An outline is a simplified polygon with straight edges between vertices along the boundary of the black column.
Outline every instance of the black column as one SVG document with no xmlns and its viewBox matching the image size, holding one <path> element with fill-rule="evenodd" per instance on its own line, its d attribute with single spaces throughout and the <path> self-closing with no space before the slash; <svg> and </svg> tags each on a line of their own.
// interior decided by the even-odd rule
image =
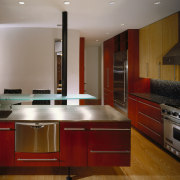
<svg viewBox="0 0 180 180">
<path fill-rule="evenodd" d="M 67 28 L 67 12 L 65 11 L 63 12 L 62 13 L 62 96 L 67 96 L 67 39 L 68 35 Z M 67 100 L 63 100 L 62 103 L 63 105 L 67 105 Z"/>
</svg>

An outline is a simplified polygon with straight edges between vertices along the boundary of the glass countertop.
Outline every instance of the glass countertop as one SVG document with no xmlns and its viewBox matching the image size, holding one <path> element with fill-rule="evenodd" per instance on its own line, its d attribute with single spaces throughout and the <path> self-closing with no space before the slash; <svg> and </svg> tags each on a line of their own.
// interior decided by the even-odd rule
<svg viewBox="0 0 180 180">
<path fill-rule="evenodd" d="M 0 105 L 2 101 L 25 101 L 42 100 L 64 100 L 81 99 L 96 99 L 96 97 L 88 94 L 69 94 L 66 96 L 62 96 L 62 94 L 0 94 Z"/>
</svg>

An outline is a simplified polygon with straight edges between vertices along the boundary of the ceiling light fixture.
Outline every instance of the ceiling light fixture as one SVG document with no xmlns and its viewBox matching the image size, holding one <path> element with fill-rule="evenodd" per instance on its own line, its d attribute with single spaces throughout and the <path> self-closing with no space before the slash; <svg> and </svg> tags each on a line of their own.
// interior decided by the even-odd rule
<svg viewBox="0 0 180 180">
<path fill-rule="evenodd" d="M 158 1 L 153 4 L 155 5 L 159 5 L 160 3 L 160 1 Z"/>
<path fill-rule="evenodd" d="M 126 24 L 121 24 L 121 26 L 124 26 Z"/>
<path fill-rule="evenodd" d="M 109 5 L 114 5 L 115 3 L 115 1 L 111 1 L 110 3 L 109 1 Z"/>
<path fill-rule="evenodd" d="M 99 42 L 99 40 L 96 40 L 96 42 Z"/>
<path fill-rule="evenodd" d="M 25 3 L 22 1 L 18 2 L 20 5 L 24 5 Z"/>
<path fill-rule="evenodd" d="M 108 34 L 107 35 L 111 33 L 107 32 L 104 34 Z"/>
<path fill-rule="evenodd" d="M 65 6 L 66 5 L 69 5 L 70 3 L 70 1 L 64 1 Z"/>
</svg>

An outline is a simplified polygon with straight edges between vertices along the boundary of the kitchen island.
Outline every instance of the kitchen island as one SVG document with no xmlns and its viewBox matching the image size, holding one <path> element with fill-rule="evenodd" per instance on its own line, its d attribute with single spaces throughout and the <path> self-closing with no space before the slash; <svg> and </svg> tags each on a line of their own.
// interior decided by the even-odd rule
<svg viewBox="0 0 180 180">
<path fill-rule="evenodd" d="M 9 166 L 64 166 L 68 167 L 77 166 L 130 166 L 130 144 L 131 124 L 129 119 L 113 108 L 109 106 L 78 106 L 74 105 L 70 106 L 42 105 L 33 106 L 29 105 L 14 105 L 12 108 L 12 113 L 6 118 L 0 118 L 0 166 L 6 167 Z M 44 136 L 41 135 L 45 132 Z M 19 134 L 23 132 L 25 134 Z"/>
</svg>

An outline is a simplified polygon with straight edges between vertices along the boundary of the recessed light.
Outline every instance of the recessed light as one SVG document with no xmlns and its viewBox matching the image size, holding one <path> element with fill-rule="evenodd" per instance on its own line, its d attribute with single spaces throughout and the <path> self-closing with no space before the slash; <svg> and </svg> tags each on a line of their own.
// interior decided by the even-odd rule
<svg viewBox="0 0 180 180">
<path fill-rule="evenodd" d="M 70 3 L 70 1 L 64 1 L 65 6 L 66 5 L 69 5 Z"/>
<path fill-rule="evenodd" d="M 99 40 L 96 40 L 96 42 L 99 42 Z"/>
<path fill-rule="evenodd" d="M 121 24 L 121 26 L 124 26 L 126 24 Z"/>
<path fill-rule="evenodd" d="M 160 4 L 160 1 L 158 1 L 153 4 L 158 5 Z"/>
<path fill-rule="evenodd" d="M 111 33 L 107 32 L 104 34 L 108 34 L 107 35 Z"/>
<path fill-rule="evenodd" d="M 24 5 L 25 3 L 22 1 L 18 2 L 20 5 Z"/>
<path fill-rule="evenodd" d="M 110 3 L 109 1 L 109 5 L 114 5 L 115 3 L 115 1 L 111 1 Z"/>
</svg>

